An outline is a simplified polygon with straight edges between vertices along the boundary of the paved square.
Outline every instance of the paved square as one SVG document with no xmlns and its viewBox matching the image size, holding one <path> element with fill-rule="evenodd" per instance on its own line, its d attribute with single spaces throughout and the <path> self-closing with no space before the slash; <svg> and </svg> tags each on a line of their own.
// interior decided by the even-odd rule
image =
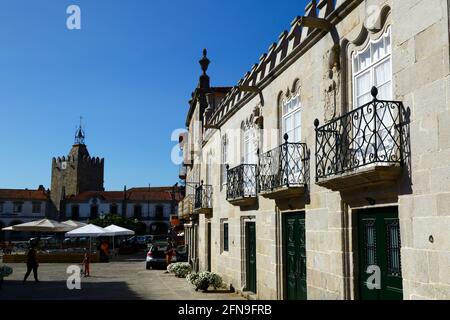
<svg viewBox="0 0 450 320">
<path fill-rule="evenodd" d="M 244 300 L 239 294 L 224 292 L 196 292 L 185 279 L 177 278 L 171 274 L 166 274 L 164 270 L 146 270 L 144 261 L 115 261 L 110 263 L 96 264 L 91 264 L 91 277 L 81 279 L 81 290 L 68 290 L 66 283 L 68 276 L 65 271 L 70 264 L 39 264 L 39 283 L 35 283 L 32 273 L 26 283 L 22 283 L 26 268 L 26 264 L 7 264 L 14 270 L 12 275 L 6 278 L 0 291 L 0 300 L 29 299 L 76 300 L 103 300 L 120 299 L 131 300 L 135 299 L 156 300 Z"/>
</svg>

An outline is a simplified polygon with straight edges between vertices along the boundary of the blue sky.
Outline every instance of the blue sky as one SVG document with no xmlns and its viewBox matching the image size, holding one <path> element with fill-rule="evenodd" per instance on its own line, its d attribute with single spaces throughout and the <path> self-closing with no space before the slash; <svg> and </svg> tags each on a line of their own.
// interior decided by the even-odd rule
<svg viewBox="0 0 450 320">
<path fill-rule="evenodd" d="M 122 190 L 123 186 L 172 185 L 178 181 L 178 167 L 171 162 L 170 155 L 175 142 L 171 141 L 171 133 L 175 129 L 184 127 L 189 98 L 201 72 L 198 62 L 205 46 L 211 63 L 208 71 L 212 84 L 217 86 L 234 85 L 252 66 L 284 29 L 288 29 L 294 17 L 303 14 L 306 0 L 259 1 L 253 0 L 230 0 L 226 1 L 186 0 L 159 1 L 149 0 L 26 0 L 0 0 L 0 188 L 35 188 L 40 184 L 50 188 L 51 160 L 53 156 L 63 156 L 69 152 L 80 115 L 84 118 L 87 145 L 91 155 L 105 157 L 105 188 Z M 81 8 L 82 30 L 66 29 L 67 7 L 74 4 Z"/>
</svg>

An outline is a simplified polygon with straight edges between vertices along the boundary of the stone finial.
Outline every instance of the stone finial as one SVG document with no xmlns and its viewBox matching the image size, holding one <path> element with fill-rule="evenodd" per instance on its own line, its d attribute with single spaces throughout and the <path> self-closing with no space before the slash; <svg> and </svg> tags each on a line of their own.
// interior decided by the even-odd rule
<svg viewBox="0 0 450 320">
<path fill-rule="evenodd" d="M 204 75 L 206 75 L 206 72 L 210 63 L 210 61 L 207 57 L 207 48 L 203 49 L 203 56 L 201 60 L 199 62 Z"/>
<path fill-rule="evenodd" d="M 374 101 L 377 100 L 378 91 L 377 87 L 373 86 L 371 90 L 371 94 L 373 98 Z"/>
</svg>

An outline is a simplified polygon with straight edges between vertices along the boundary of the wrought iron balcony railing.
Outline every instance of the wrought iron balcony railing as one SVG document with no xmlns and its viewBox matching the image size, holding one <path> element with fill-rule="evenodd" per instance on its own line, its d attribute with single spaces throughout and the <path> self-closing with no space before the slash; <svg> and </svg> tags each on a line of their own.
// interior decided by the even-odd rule
<svg viewBox="0 0 450 320">
<path fill-rule="evenodd" d="M 405 110 L 402 102 L 379 100 L 376 97 L 379 91 L 374 87 L 371 92 L 373 97 L 372 101 L 320 127 L 318 119 L 314 122 L 316 133 L 316 180 L 323 179 L 339 174 L 347 172 L 372 164 L 395 164 L 404 165 L 405 136 L 404 127 Z"/>
<path fill-rule="evenodd" d="M 227 164 L 227 189 L 226 194 L 227 200 L 234 200 L 246 198 L 256 198 L 257 192 L 257 180 L 256 176 L 257 172 L 257 165 L 249 164 L 242 164 L 229 170 L 229 166 Z"/>
<path fill-rule="evenodd" d="M 285 143 L 259 156 L 259 163 L 258 186 L 260 192 L 268 192 L 285 187 L 291 187 L 304 186 L 307 182 L 308 163 L 307 148 L 305 143 L 289 143 L 287 133 L 284 136 Z"/>
<path fill-rule="evenodd" d="M 200 186 L 197 186 L 195 190 L 195 196 L 194 209 L 212 209 L 212 196 L 213 192 L 212 191 L 213 189 L 211 185 L 204 185 L 202 181 Z"/>
</svg>

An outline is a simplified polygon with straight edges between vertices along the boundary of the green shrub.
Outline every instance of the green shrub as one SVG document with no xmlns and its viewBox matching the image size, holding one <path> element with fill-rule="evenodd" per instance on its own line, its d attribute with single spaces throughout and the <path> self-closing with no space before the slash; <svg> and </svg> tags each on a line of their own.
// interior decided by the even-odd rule
<svg viewBox="0 0 450 320">
<path fill-rule="evenodd" d="M 13 269 L 10 267 L 4 265 L 0 267 L 0 278 L 6 277 L 12 274 L 13 273 Z"/>
</svg>

